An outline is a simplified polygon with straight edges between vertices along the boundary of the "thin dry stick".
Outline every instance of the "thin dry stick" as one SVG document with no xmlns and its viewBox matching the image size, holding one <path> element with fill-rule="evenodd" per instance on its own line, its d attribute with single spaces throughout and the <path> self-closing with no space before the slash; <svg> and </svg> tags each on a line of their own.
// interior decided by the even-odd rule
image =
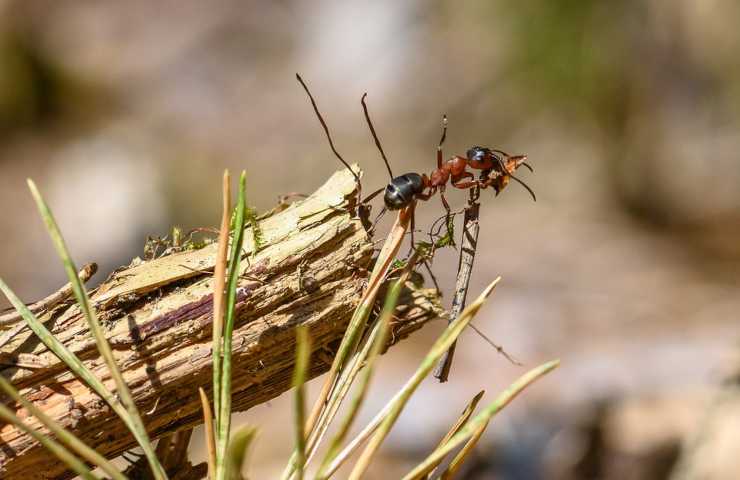
<svg viewBox="0 0 740 480">
<path fill-rule="evenodd" d="M 188 459 L 188 450 L 193 431 L 193 429 L 183 429 L 165 438 L 169 439 L 161 449 L 158 448 L 158 455 L 162 462 L 165 471 L 174 476 L 190 467 Z"/>
<path fill-rule="evenodd" d="M 71 283 L 67 283 L 60 289 L 43 299 L 28 306 L 28 308 L 32 313 L 37 314 L 43 311 L 48 311 L 58 305 L 72 296 L 73 292 Z M 97 271 L 98 267 L 96 263 L 90 263 L 83 266 L 78 273 L 80 280 L 85 284 Z M 14 310 L 14 311 L 0 316 L 0 325 L 7 325 L 22 321 L 22 317 L 20 313 Z M 0 339 L 0 347 L 6 343 L 27 325 L 24 321 L 18 325 L 14 326 L 13 330 L 6 332 Z M 13 331 L 13 335 L 8 335 Z"/>
<path fill-rule="evenodd" d="M 479 195 L 479 188 L 470 189 L 470 198 L 464 213 L 464 223 L 455 292 L 448 322 L 454 321 L 465 307 L 467 293 L 475 257 L 479 231 L 479 209 L 480 205 L 477 200 Z M 447 381 L 455 352 L 456 342 L 454 342 L 440 360 L 434 372 L 434 376 L 442 383 Z"/>
</svg>

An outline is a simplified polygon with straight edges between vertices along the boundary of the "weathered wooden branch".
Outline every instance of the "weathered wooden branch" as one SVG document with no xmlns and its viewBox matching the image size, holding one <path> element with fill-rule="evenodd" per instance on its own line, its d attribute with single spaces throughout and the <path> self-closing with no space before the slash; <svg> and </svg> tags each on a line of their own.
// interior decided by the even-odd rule
<svg viewBox="0 0 740 480">
<path fill-rule="evenodd" d="M 296 325 L 307 324 L 312 339 L 313 353 L 310 374 L 313 378 L 328 369 L 331 359 L 366 282 L 364 273 L 372 260 L 373 246 L 360 222 L 350 216 L 357 199 L 354 177 L 347 171 L 339 171 L 310 197 L 260 221 L 265 245 L 255 253 L 251 233 L 247 231 L 242 274 L 238 288 L 237 317 L 233 338 L 233 410 L 239 412 L 271 399 L 289 389 L 294 357 Z M 160 438 L 202 423 L 198 387 L 205 387 L 210 397 L 211 375 L 212 271 L 216 254 L 215 244 L 198 250 L 176 253 L 149 262 L 138 261 L 113 273 L 90 297 L 107 331 L 107 336 L 152 438 Z M 1 371 L 32 402 L 105 456 L 111 458 L 135 446 L 134 440 L 110 408 L 76 378 L 31 333 L 24 331 L 2 349 L 2 353 L 32 355 L 38 368 L 7 367 Z M 0 478 L 67 478 L 66 468 L 28 437 L 7 424 L 0 429 Z M 42 317 L 49 329 L 75 353 L 113 390 L 114 386 L 76 305 L 61 306 Z M 434 290 L 418 290 L 410 287 L 398 310 L 390 343 L 395 343 L 441 313 Z M 22 418 L 28 415 L 16 405 L 11 405 Z M 30 418 L 26 421 L 38 427 L 38 422 Z"/>
</svg>

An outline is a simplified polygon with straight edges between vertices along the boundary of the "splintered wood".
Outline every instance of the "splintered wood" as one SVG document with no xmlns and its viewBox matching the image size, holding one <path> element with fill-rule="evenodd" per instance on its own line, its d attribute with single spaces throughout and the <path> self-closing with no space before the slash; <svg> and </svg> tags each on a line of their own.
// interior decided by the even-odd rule
<svg viewBox="0 0 740 480">
<path fill-rule="evenodd" d="M 315 194 L 260 222 L 265 245 L 255 254 L 250 230 L 246 232 L 242 273 L 238 286 L 236 323 L 233 336 L 233 411 L 241 411 L 271 399 L 289 389 L 295 354 L 295 326 L 308 326 L 314 351 L 310 372 L 311 378 L 325 372 L 367 281 L 366 274 L 374 250 L 361 222 L 350 215 L 357 203 L 355 179 L 349 171 L 336 172 Z M 151 437 L 158 438 L 203 423 L 198 387 L 211 388 L 212 273 L 217 249 L 216 244 L 194 251 L 178 253 L 147 262 L 138 261 L 114 273 L 91 297 L 115 354 Z M 2 374 L 13 382 L 25 397 L 109 459 L 136 445 L 132 437 L 108 406 L 79 381 L 26 329 L 0 351 L 15 358 L 22 354 L 34 356 L 35 368 L 3 366 Z M 7 424 L 0 429 L 0 478 L 48 479 L 70 477 L 65 468 L 39 444 Z M 41 317 L 49 329 L 90 367 L 111 389 L 115 388 L 79 310 L 73 305 L 61 307 Z M 393 344 L 441 313 L 436 295 L 430 290 L 409 289 L 399 308 L 391 339 Z M 17 405 L 8 405 L 36 428 L 39 424 Z"/>
</svg>

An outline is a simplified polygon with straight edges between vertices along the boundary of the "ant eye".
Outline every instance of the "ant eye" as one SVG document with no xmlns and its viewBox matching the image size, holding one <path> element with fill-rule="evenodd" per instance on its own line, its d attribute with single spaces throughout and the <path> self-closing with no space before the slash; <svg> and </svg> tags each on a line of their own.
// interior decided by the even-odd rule
<svg viewBox="0 0 740 480">
<path fill-rule="evenodd" d="M 466 154 L 468 160 L 473 161 L 479 161 L 479 162 L 484 160 L 487 154 L 487 149 L 480 147 L 476 146 L 468 150 Z"/>
</svg>

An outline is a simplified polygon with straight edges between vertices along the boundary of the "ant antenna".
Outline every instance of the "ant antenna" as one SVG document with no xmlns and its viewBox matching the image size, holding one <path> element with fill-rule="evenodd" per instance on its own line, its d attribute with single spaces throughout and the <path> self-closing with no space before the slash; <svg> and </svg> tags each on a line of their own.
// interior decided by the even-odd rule
<svg viewBox="0 0 740 480">
<path fill-rule="evenodd" d="M 522 185 L 530 194 L 535 202 L 537 201 L 536 196 L 532 189 L 524 182 L 512 174 L 509 174 L 510 177 Z"/>
<path fill-rule="evenodd" d="M 443 132 L 439 142 L 438 145 L 438 151 L 442 146 L 446 139 L 446 137 L 448 122 L 447 115 L 443 113 L 442 122 Z"/>
<path fill-rule="evenodd" d="M 367 96 L 366 91 L 361 98 L 361 102 L 364 112 L 365 117 L 373 137 L 376 145 L 383 159 L 386 166 L 391 179 L 395 178 L 392 171 L 377 134 L 369 115 L 368 109 L 365 100 Z"/>
<path fill-rule="evenodd" d="M 337 151 L 334 145 L 328 128 L 321 114 L 313 97 L 306 84 L 298 73 L 296 73 L 296 77 L 308 95 L 314 110 L 326 134 L 330 147 L 335 155 L 341 162 L 353 175 L 358 185 L 361 185 L 360 179 L 356 172 L 355 172 Z"/>
<path fill-rule="evenodd" d="M 502 169 L 502 174 L 507 175 L 516 181 L 524 187 L 530 194 L 535 202 L 537 201 L 536 196 L 533 190 L 523 181 L 516 177 L 513 173 L 509 173 L 505 166 L 502 159 L 498 156 L 494 156 L 498 161 L 499 164 Z M 509 155 L 499 150 L 492 150 L 502 154 L 508 157 Z"/>
</svg>

